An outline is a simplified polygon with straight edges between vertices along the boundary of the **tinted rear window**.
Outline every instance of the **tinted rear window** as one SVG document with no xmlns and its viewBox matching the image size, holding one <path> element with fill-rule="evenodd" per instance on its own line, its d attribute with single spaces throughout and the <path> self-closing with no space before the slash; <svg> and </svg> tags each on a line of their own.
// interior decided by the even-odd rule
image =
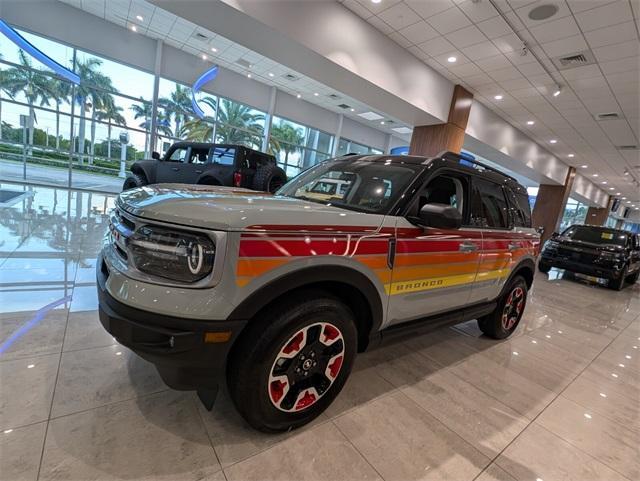
<svg viewBox="0 0 640 481">
<path fill-rule="evenodd" d="M 597 229 L 584 226 L 570 226 L 562 235 L 576 241 L 592 243 L 596 244 L 625 246 L 627 241 L 627 234 L 618 231 L 606 229 Z"/>
<path fill-rule="evenodd" d="M 212 162 L 221 164 L 226 165 L 234 165 L 235 153 L 237 151 L 233 148 L 221 147 L 214 147 L 212 154 Z"/>
</svg>

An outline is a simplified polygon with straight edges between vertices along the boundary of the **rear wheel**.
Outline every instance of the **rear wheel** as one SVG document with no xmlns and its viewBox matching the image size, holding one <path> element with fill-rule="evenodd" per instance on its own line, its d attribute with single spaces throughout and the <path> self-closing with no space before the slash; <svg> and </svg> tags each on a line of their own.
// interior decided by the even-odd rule
<svg viewBox="0 0 640 481">
<path fill-rule="evenodd" d="M 638 280 L 640 277 L 640 271 L 637 272 L 627 277 L 627 282 L 629 282 L 631 284 L 635 284 Z"/>
<path fill-rule="evenodd" d="M 517 328 L 523 314 L 526 305 L 528 290 L 526 282 L 522 276 L 516 276 L 510 282 L 499 299 L 496 309 L 488 315 L 478 319 L 478 326 L 483 333 L 488 336 L 497 339 L 504 339 L 511 335 L 513 331 Z"/>
<path fill-rule="evenodd" d="M 238 411 L 252 427 L 265 432 L 278 432 L 297 428 L 313 420 L 327 408 L 338 394 L 349 376 L 356 353 L 357 337 L 353 313 L 343 303 L 329 295 L 318 291 L 308 291 L 297 296 L 267 316 L 249 326 L 232 353 L 228 373 L 228 383 L 231 397 Z"/>
<path fill-rule="evenodd" d="M 147 180 L 144 176 L 134 173 L 130 173 L 126 178 L 123 184 L 123 191 L 143 186 L 148 184 Z"/>
<path fill-rule="evenodd" d="M 267 164 L 258 168 L 254 176 L 252 189 L 256 190 L 274 193 L 276 191 L 286 182 L 286 177 L 285 172 L 274 164 Z"/>
</svg>

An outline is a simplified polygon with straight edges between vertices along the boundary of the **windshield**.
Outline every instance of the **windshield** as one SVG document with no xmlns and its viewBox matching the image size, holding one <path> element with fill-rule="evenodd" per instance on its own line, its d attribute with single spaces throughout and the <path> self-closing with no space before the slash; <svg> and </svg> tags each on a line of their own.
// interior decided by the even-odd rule
<svg viewBox="0 0 640 481">
<path fill-rule="evenodd" d="M 573 240 L 597 244 L 617 245 L 624 247 L 627 239 L 627 235 L 618 231 L 606 229 L 594 228 L 583 226 L 572 226 L 565 231 L 563 235 Z"/>
<path fill-rule="evenodd" d="M 422 168 L 420 165 L 393 163 L 374 162 L 363 160 L 335 160 L 322 163 L 312 168 L 295 178 L 280 189 L 277 194 L 353 210 L 371 213 L 386 214 L 410 184 Z"/>
</svg>

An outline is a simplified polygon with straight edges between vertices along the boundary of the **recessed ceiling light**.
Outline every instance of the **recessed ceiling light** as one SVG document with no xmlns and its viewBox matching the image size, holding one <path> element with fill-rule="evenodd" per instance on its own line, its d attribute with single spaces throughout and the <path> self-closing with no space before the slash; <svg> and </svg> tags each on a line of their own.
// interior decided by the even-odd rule
<svg viewBox="0 0 640 481">
<path fill-rule="evenodd" d="M 503 98 L 503 96 L 501 95 L 495 95 L 494 98 L 496 100 L 502 100 Z"/>
<path fill-rule="evenodd" d="M 558 90 L 557 90 L 553 92 L 553 96 L 556 97 L 560 95 L 561 91 L 559 88 Z"/>
<path fill-rule="evenodd" d="M 137 15 L 136 18 L 139 21 L 143 21 L 144 19 L 141 15 Z"/>
<path fill-rule="evenodd" d="M 211 51 L 215 53 L 216 51 L 217 53 L 218 49 L 214 47 L 211 47 Z"/>
<path fill-rule="evenodd" d="M 622 197 L 622 200 L 626 200 L 627 198 L 626 197 Z"/>
<path fill-rule="evenodd" d="M 588 168 L 588 165 L 582 165 L 581 168 L 585 168 L 584 169 Z"/>
<path fill-rule="evenodd" d="M 274 77 L 274 74 L 271 72 L 269 72 L 268 75 L 270 77 Z"/>
<path fill-rule="evenodd" d="M 614 195 L 619 195 L 622 193 L 618 192 Z"/>
<path fill-rule="evenodd" d="M 601 183 L 604 185 L 608 184 L 607 183 L 607 181 L 602 181 Z"/>
<path fill-rule="evenodd" d="M 458 60 L 457 59 L 455 56 L 452 56 L 448 57 L 447 61 L 450 63 L 454 63 Z"/>
<path fill-rule="evenodd" d="M 600 175 L 596 173 L 597 174 L 592 174 L 593 177 L 597 177 Z"/>
<path fill-rule="evenodd" d="M 134 25 L 132 25 L 131 28 L 132 31 L 137 32 L 137 27 Z"/>
<path fill-rule="evenodd" d="M 383 121 L 380 122 L 381 125 L 385 125 L 385 122 Z"/>
<path fill-rule="evenodd" d="M 614 188 L 613 187 L 609 187 L 609 190 L 614 190 Z"/>
<path fill-rule="evenodd" d="M 377 4 L 381 3 L 382 0 L 371 0 L 372 3 Z"/>
<path fill-rule="evenodd" d="M 355 112 L 355 109 L 353 108 L 350 109 L 351 112 Z"/>
<path fill-rule="evenodd" d="M 316 92 L 315 91 L 313 95 L 315 96 L 319 96 L 319 93 Z"/>
<path fill-rule="evenodd" d="M 301 94 L 298 93 L 296 96 L 299 100 L 302 96 L 301 95 Z"/>
<path fill-rule="evenodd" d="M 552 145 L 553 144 L 557 143 L 557 140 L 556 139 L 552 139 L 549 141 Z"/>
<path fill-rule="evenodd" d="M 535 123 L 534 121 L 530 120 L 531 121 L 527 121 L 527 125 L 534 125 Z"/>
<path fill-rule="evenodd" d="M 204 54 L 202 54 L 202 58 L 203 60 L 207 60 L 207 56 Z"/>
<path fill-rule="evenodd" d="M 568 154 L 569 159 L 570 158 L 573 158 L 575 156 L 572 152 L 571 154 Z"/>
<path fill-rule="evenodd" d="M 252 78 L 252 74 L 250 73 L 248 73 L 247 76 L 248 78 Z"/>
</svg>

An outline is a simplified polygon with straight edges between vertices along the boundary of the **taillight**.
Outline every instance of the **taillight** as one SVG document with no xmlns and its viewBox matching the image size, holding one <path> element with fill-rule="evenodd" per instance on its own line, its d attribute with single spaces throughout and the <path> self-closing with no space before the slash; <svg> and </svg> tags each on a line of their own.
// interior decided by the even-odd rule
<svg viewBox="0 0 640 481">
<path fill-rule="evenodd" d="M 233 176 L 234 186 L 236 187 L 240 187 L 242 183 L 242 173 L 240 172 L 234 172 Z"/>
</svg>

